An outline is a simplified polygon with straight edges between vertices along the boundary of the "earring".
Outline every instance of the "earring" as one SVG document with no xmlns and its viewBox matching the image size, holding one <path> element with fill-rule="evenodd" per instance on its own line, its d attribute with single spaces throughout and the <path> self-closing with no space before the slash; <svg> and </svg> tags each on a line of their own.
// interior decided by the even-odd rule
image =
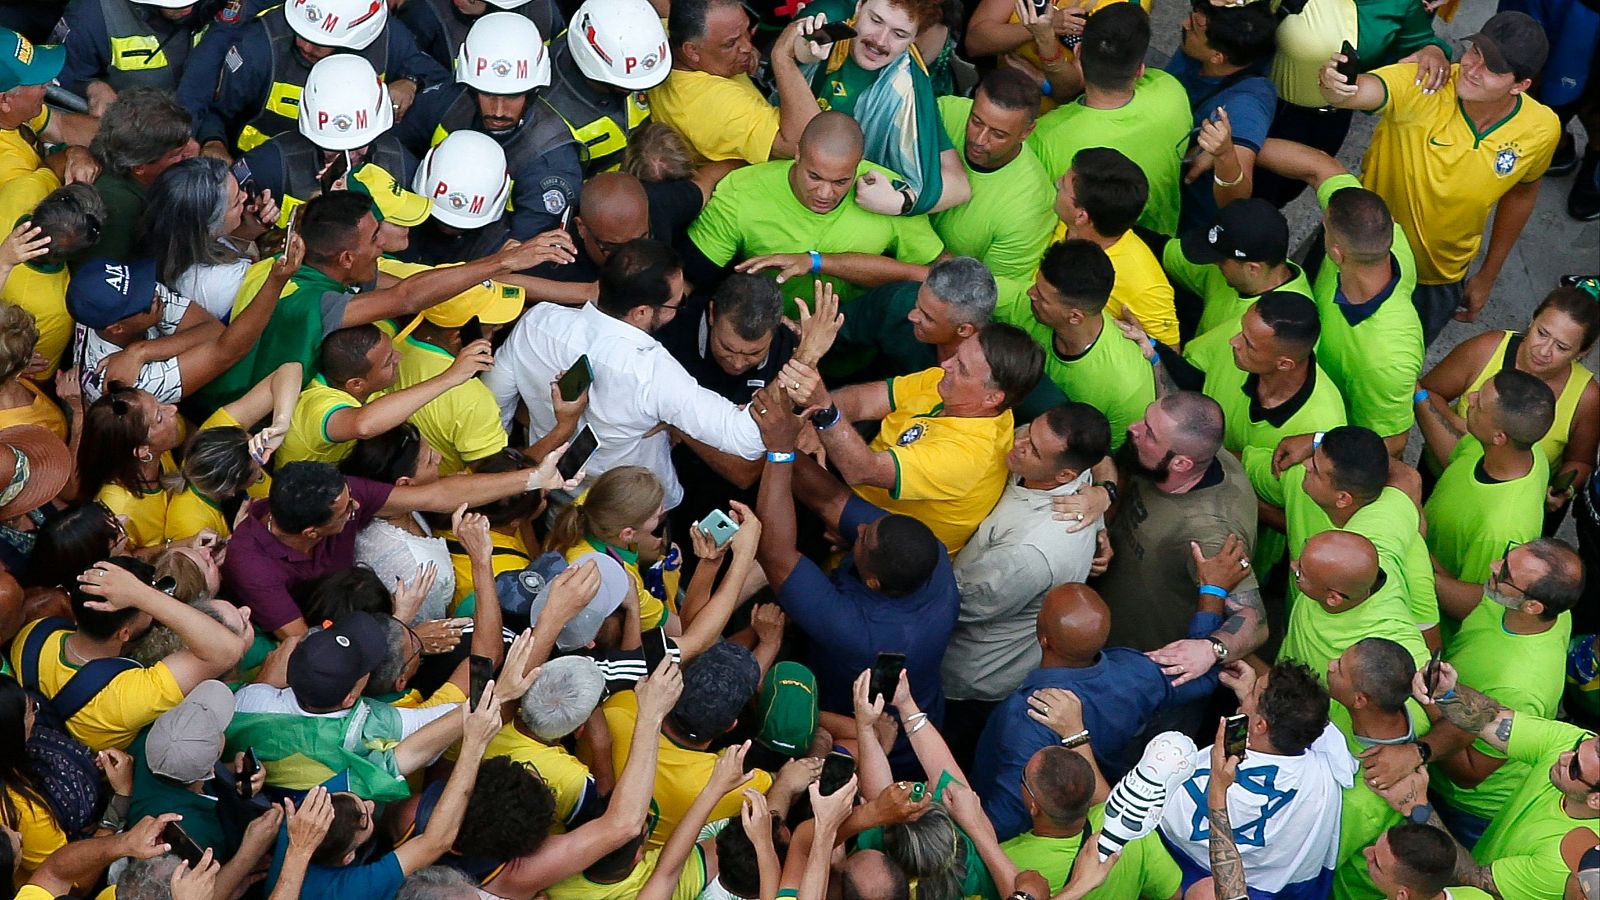
<svg viewBox="0 0 1600 900">
<path fill-rule="evenodd" d="M 147 463 L 154 460 L 153 454 L 147 449 L 145 449 L 142 454 L 137 457 L 141 462 Z"/>
</svg>

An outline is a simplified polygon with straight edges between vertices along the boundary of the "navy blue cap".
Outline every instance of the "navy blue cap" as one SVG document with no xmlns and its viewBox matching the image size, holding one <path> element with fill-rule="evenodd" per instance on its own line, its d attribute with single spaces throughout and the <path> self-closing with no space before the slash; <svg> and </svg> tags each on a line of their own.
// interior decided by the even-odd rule
<svg viewBox="0 0 1600 900">
<path fill-rule="evenodd" d="M 123 262 L 98 258 L 87 262 L 73 275 L 69 283 L 66 297 L 68 312 L 74 320 L 90 328 L 102 329 L 131 316 L 147 312 L 153 304 L 156 287 L 156 264 L 152 258 Z"/>
</svg>

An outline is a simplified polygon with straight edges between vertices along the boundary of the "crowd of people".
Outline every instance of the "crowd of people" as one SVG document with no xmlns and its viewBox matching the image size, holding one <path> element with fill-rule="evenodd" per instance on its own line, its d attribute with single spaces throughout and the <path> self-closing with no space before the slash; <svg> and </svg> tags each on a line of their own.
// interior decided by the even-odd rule
<svg viewBox="0 0 1600 900">
<path fill-rule="evenodd" d="M 1600 7 L 1595 0 L 1506 0 L 1464 41 L 1442 37 L 1460 0 L 1191 0 L 1179 34 L 1154 35 L 1148 0 L 29 0 L 0 9 L 0 380 L 0 865 L 21 900 L 623 900 L 1134 900 L 1600 900 L 1600 576 L 1600 385 L 1582 362 L 1600 339 L 1600 272 L 1577 272 L 1520 299 L 1495 286 L 1547 180 L 1575 221 L 1600 219 Z M 1449 321 L 1476 322 L 1489 302 L 1534 309 L 1524 328 L 1471 336 L 1424 365 Z M 1356 173 L 1338 162 L 1358 109 L 1378 123 Z M 1282 210 L 1309 189 L 1322 220 L 1299 248 Z"/>
</svg>

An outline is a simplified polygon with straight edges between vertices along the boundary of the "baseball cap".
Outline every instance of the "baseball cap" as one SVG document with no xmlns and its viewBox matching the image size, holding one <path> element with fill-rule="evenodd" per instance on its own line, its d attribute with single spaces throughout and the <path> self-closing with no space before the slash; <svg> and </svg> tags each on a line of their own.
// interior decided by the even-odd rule
<svg viewBox="0 0 1600 900">
<path fill-rule="evenodd" d="M 1600 900 L 1600 847 L 1593 832 L 1584 827 L 1576 827 L 1566 833 L 1558 846 L 1568 872 L 1577 878 L 1581 896 L 1588 900 Z"/>
<path fill-rule="evenodd" d="M 1236 201 L 1221 209 L 1209 228 L 1189 232 L 1182 236 L 1182 251 L 1191 261 L 1200 264 L 1213 264 L 1228 259 L 1244 262 L 1281 263 L 1288 257 L 1289 231 L 1286 219 L 1270 202 L 1255 197 Z"/>
<path fill-rule="evenodd" d="M 724 640 L 720 640 L 682 668 L 683 691 L 671 714 L 674 725 L 685 737 L 695 741 L 708 741 L 726 732 L 734 723 L 759 686 L 761 677 L 758 663 L 748 649 Z"/>
<path fill-rule="evenodd" d="M 521 701 L 520 719 L 541 742 L 553 743 L 573 732 L 586 721 L 605 693 L 605 676 L 595 661 L 587 656 L 575 655 L 550 660 L 540 667 L 538 676 Z"/>
<path fill-rule="evenodd" d="M 161 715 L 151 726 L 146 742 L 146 763 L 153 773 L 187 784 L 209 778 L 222 752 L 224 735 L 235 711 L 235 696 L 221 681 L 207 680 L 196 686 L 180 704 Z"/>
<path fill-rule="evenodd" d="M 405 227 L 414 227 L 426 221 L 431 211 L 431 202 L 426 198 L 405 188 L 386 170 L 369 162 L 358 166 L 347 180 L 348 189 L 368 196 L 371 201 L 373 215 L 381 222 L 388 222 Z"/>
<path fill-rule="evenodd" d="M 818 711 L 815 677 L 807 667 L 797 662 L 783 661 L 776 664 L 769 670 L 761 685 L 757 705 L 760 727 L 757 740 L 769 749 L 789 757 L 797 757 L 807 752 L 818 723 Z"/>
<path fill-rule="evenodd" d="M 361 679 L 371 674 L 384 660 L 386 653 L 384 632 L 372 613 L 352 612 L 344 615 L 330 626 L 306 636 L 294 650 L 288 663 L 287 682 L 301 706 L 310 709 L 328 709 L 340 706 Z"/>
<path fill-rule="evenodd" d="M 1500 74 L 1511 73 L 1519 80 L 1532 79 L 1543 70 L 1548 56 L 1549 44 L 1544 30 L 1537 21 L 1525 13 L 1514 11 L 1505 11 L 1492 16 L 1479 31 L 1464 39 L 1478 48 L 1490 70 Z"/>
<path fill-rule="evenodd" d="M 98 257 L 88 262 L 74 274 L 68 285 L 66 298 L 68 311 L 73 319 L 89 328 L 101 329 L 134 315 L 147 312 L 153 303 L 156 288 L 155 261 L 149 258 L 123 262 Z"/>
<path fill-rule="evenodd" d="M 537 558 L 525 570 L 502 572 L 495 580 L 503 609 L 514 614 L 526 614 L 531 624 L 535 624 L 547 601 L 549 583 L 570 565 L 575 566 L 592 560 L 596 562 L 601 578 L 601 586 L 589 604 L 569 620 L 557 636 L 556 647 L 563 652 L 585 648 L 595 637 L 605 619 L 621 605 L 632 585 L 630 578 L 618 561 L 604 554 L 592 553 L 583 554 L 569 563 L 557 553 L 546 553 Z"/>
<path fill-rule="evenodd" d="M 73 467 L 72 453 L 64 442 L 52 432 L 38 425 L 19 425 L 0 429 L 0 445 L 12 450 L 15 463 L 10 473 L 0 468 L 0 519 L 8 519 L 37 509 L 60 493 L 70 478 Z"/>
<path fill-rule="evenodd" d="M 63 67 L 66 57 L 66 50 L 62 45 L 48 44 L 35 44 L 13 30 L 0 28 L 0 91 L 6 91 L 17 87 L 48 84 L 58 76 Z"/>
</svg>

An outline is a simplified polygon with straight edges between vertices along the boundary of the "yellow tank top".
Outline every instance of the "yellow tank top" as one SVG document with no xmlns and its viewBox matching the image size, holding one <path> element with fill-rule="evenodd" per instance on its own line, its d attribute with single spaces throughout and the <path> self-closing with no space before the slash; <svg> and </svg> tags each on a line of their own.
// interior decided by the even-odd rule
<svg viewBox="0 0 1600 900">
<path fill-rule="evenodd" d="M 1546 455 L 1552 475 L 1556 473 L 1570 436 L 1579 402 L 1587 386 L 1594 376 L 1586 367 L 1574 359 L 1565 385 L 1556 398 L 1555 417 L 1550 430 L 1538 445 Z M 1463 394 L 1455 401 L 1454 408 L 1458 414 L 1465 417 L 1467 408 L 1467 397 L 1482 386 L 1491 377 L 1506 366 L 1505 356 L 1511 340 L 1518 333 L 1506 331 L 1494 352 Z"/>
</svg>

